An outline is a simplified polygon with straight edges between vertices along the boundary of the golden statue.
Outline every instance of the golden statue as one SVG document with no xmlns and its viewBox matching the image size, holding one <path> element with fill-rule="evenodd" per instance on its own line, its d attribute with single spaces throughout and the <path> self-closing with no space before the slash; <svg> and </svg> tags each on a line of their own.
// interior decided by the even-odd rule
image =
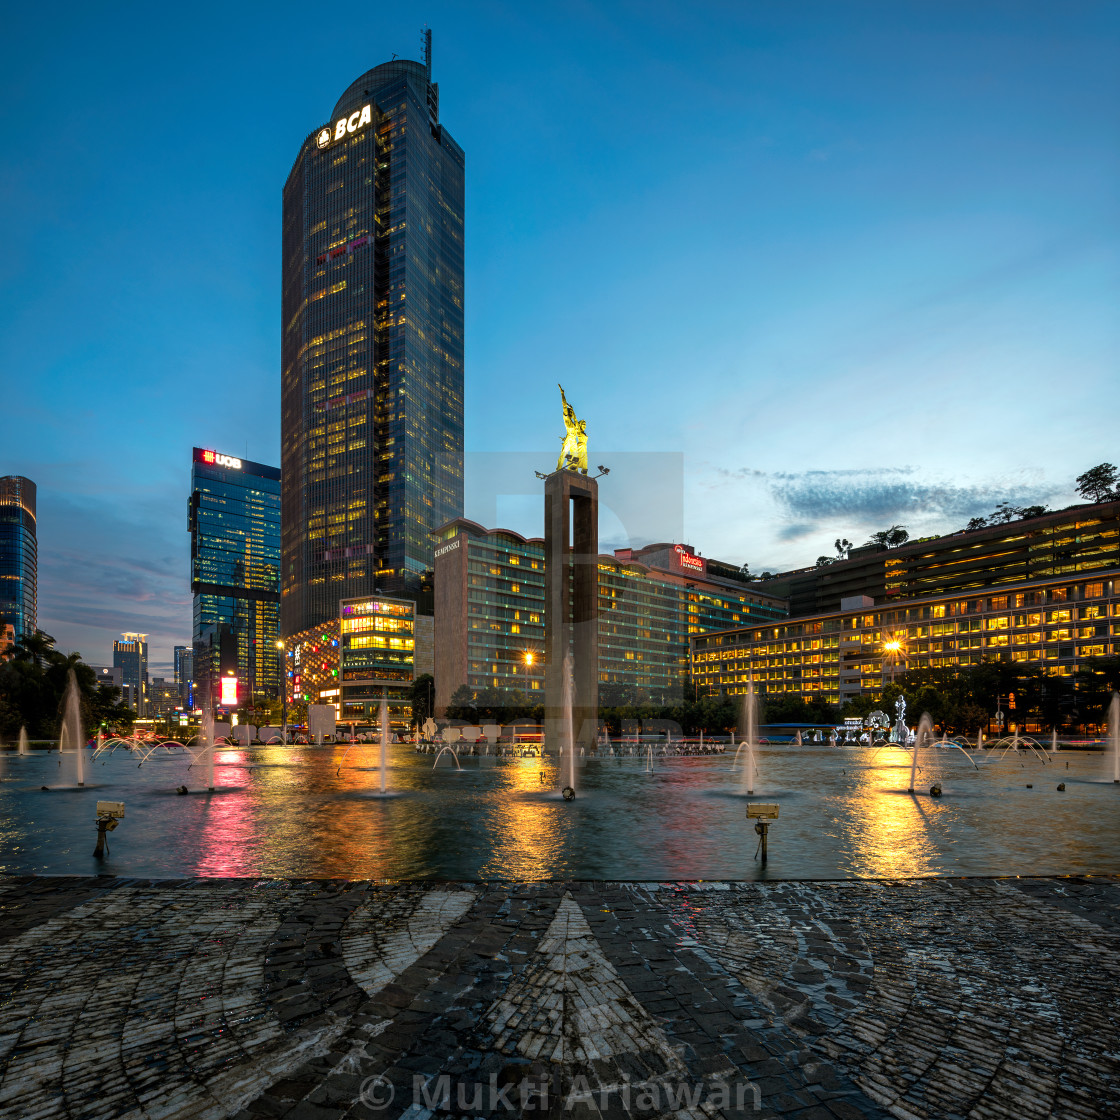
<svg viewBox="0 0 1120 1120">
<path fill-rule="evenodd" d="M 566 432 L 563 441 L 556 470 L 568 469 L 587 474 L 587 450 L 586 421 L 578 419 L 573 408 L 567 401 L 561 384 L 561 392 Z"/>
</svg>

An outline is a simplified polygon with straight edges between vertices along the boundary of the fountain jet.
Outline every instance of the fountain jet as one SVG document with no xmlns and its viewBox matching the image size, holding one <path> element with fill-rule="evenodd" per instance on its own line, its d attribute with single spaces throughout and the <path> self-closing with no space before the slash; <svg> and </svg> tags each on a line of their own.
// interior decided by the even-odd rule
<svg viewBox="0 0 1120 1120">
<path fill-rule="evenodd" d="M 573 797 L 576 789 L 575 741 L 573 719 L 573 670 L 571 654 L 567 653 L 564 660 L 562 679 L 561 708 L 562 712 L 561 723 L 561 763 L 560 770 L 562 789 L 570 789 Z"/>
<path fill-rule="evenodd" d="M 753 788 L 755 777 L 755 749 L 757 737 L 757 701 L 752 678 L 747 685 L 747 690 L 742 699 L 740 722 L 740 731 L 741 741 L 736 751 L 735 764 L 738 764 L 739 753 L 746 748 L 746 766 L 740 785 L 748 795 L 753 795 Z"/>
<path fill-rule="evenodd" d="M 383 697 L 381 701 L 379 714 L 380 732 L 380 794 L 385 795 L 387 787 L 386 765 L 387 747 L 389 735 L 389 722 L 387 700 Z"/>
<path fill-rule="evenodd" d="M 76 759 L 75 774 L 78 787 L 84 787 L 84 744 L 81 727 L 80 694 L 74 672 L 72 668 L 68 675 L 68 682 L 63 704 L 63 718 L 60 733 L 59 751 L 74 749 Z"/>
<path fill-rule="evenodd" d="M 1112 759 L 1112 777 L 1114 784 L 1120 784 L 1120 692 L 1114 692 L 1111 700 L 1109 712 L 1110 748 Z"/>
<path fill-rule="evenodd" d="M 913 794 L 915 790 L 916 773 L 919 749 L 925 744 L 926 740 L 933 738 L 933 731 L 932 720 L 928 713 L 923 713 L 919 721 L 914 744 L 912 750 L 912 762 L 909 783 L 908 792 Z"/>
<path fill-rule="evenodd" d="M 205 711 L 201 723 L 199 744 L 205 753 L 207 769 L 207 779 L 209 792 L 214 792 L 214 756 L 215 752 L 214 735 L 214 719 L 212 711 Z"/>
</svg>

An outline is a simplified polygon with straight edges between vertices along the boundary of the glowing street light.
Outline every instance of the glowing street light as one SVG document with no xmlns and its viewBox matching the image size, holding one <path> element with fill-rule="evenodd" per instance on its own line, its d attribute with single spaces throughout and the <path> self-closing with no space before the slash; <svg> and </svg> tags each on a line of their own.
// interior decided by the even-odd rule
<svg viewBox="0 0 1120 1120">
<path fill-rule="evenodd" d="M 883 640 L 882 649 L 889 659 L 891 671 L 890 676 L 890 682 L 894 684 L 897 667 L 901 658 L 905 656 L 905 641 L 897 635 L 891 635 Z"/>
<path fill-rule="evenodd" d="M 282 708 L 282 724 L 281 735 L 282 745 L 286 745 L 287 703 L 287 682 L 284 653 L 285 645 L 284 640 L 278 639 L 276 643 L 279 664 L 278 668 L 279 674 L 279 684 L 281 692 Z"/>
</svg>

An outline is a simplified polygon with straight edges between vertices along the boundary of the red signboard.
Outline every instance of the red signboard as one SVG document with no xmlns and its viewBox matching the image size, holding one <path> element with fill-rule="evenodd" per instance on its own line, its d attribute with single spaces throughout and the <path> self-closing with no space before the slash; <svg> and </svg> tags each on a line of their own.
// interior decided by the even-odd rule
<svg viewBox="0 0 1120 1120">
<path fill-rule="evenodd" d="M 706 573 L 706 563 L 704 559 L 694 554 L 685 546 L 679 544 L 674 546 L 674 551 L 678 565 L 682 571 L 702 574 Z"/>
</svg>

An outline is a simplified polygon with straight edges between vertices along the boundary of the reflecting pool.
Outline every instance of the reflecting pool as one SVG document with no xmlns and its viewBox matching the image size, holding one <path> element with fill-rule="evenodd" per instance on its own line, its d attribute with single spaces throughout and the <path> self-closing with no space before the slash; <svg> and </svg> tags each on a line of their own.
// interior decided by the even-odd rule
<svg viewBox="0 0 1120 1120">
<path fill-rule="evenodd" d="M 921 754 L 917 796 L 906 794 L 911 756 L 901 749 L 760 747 L 754 801 L 778 801 L 781 817 L 770 827 L 769 863 L 762 866 L 731 755 L 656 758 L 649 774 L 645 755 L 585 760 L 579 770 L 577 800 L 567 804 L 558 796 L 555 758 L 463 756 L 460 771 L 444 756 L 440 765 L 404 744 L 390 748 L 389 798 L 378 799 L 377 747 L 261 747 L 217 750 L 216 792 L 203 792 L 203 769 L 182 752 L 158 752 L 142 764 L 123 749 L 95 762 L 87 754 L 84 791 L 72 788 L 73 755 L 0 756 L 0 871 L 9 874 L 107 874 L 148 877 L 211 876 L 498 879 L 780 879 L 963 875 L 1120 873 L 1120 787 L 1104 780 L 1100 755 L 1065 750 L 1045 761 L 1034 755 L 980 753 L 975 769 L 960 752 L 929 749 Z M 95 801 L 124 800 L 127 812 L 103 861 L 93 859 Z M 934 780 L 944 789 L 940 799 L 927 794 Z"/>
</svg>

